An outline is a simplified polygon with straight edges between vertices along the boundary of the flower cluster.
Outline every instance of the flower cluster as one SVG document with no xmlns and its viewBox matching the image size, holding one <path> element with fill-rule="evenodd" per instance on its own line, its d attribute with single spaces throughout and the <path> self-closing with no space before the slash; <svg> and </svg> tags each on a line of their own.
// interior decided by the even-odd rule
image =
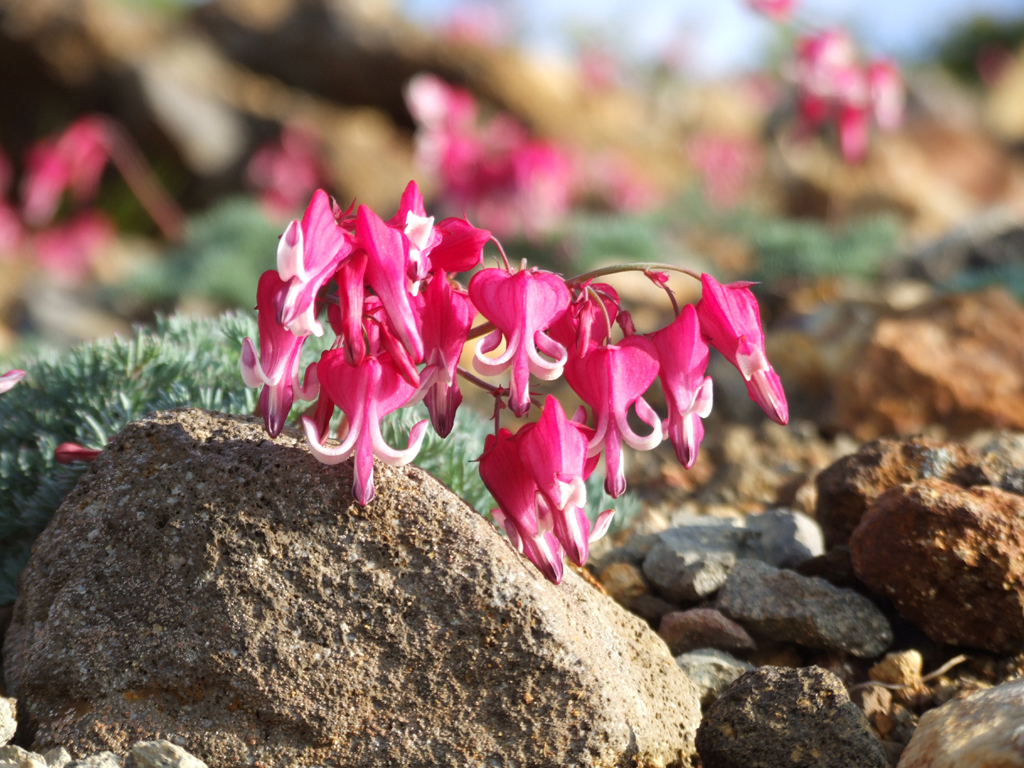
<svg viewBox="0 0 1024 768">
<path fill-rule="evenodd" d="M 703 292 L 699 304 L 683 306 L 671 324 L 649 335 L 638 334 L 612 286 L 595 280 L 614 271 L 642 269 L 659 285 L 669 278 L 651 265 L 631 265 L 569 279 L 524 264 L 513 270 L 498 245 L 504 266 L 476 270 L 464 291 L 452 276 L 478 268 L 491 235 L 461 219 L 436 220 L 427 215 L 416 183 L 409 182 L 396 215 L 385 221 L 364 205 L 343 210 L 322 191 L 316 191 L 302 219 L 290 223 L 279 241 L 277 269 L 262 274 L 257 296 L 259 347 L 245 339 L 240 366 L 247 386 L 261 387 L 260 404 L 268 433 L 280 434 L 295 400 L 317 400 L 302 421 L 312 454 L 327 465 L 353 459 L 353 495 L 363 505 L 373 499 L 373 458 L 396 466 L 410 462 L 419 450 L 429 421 L 416 423 L 403 450 L 391 447 L 382 439 L 381 419 L 397 409 L 424 401 L 433 430 L 447 437 L 462 399 L 459 377 L 485 388 L 495 397 L 495 428 L 480 459 L 481 477 L 499 505 L 492 515 L 510 539 L 551 581 L 560 582 L 564 557 L 582 566 L 590 542 L 607 530 L 613 511 L 605 511 L 592 526 L 585 513 L 585 480 L 604 457 L 606 491 L 615 498 L 625 492 L 624 445 L 649 451 L 667 437 L 684 467 L 694 464 L 712 402 L 711 380 L 705 374 L 711 344 L 741 372 L 751 397 L 776 421 L 786 424 L 789 413 L 780 380 L 766 359 L 758 308 L 747 282 L 721 285 L 708 275 L 699 275 Z M 569 419 L 556 399 L 547 396 L 538 419 L 513 433 L 498 423 L 503 407 L 524 418 L 537 403 L 533 379 L 550 381 L 563 377 L 585 404 Z M 322 315 L 338 339 L 319 359 L 300 372 L 300 349 L 309 335 L 323 335 Z M 471 363 L 482 376 L 508 376 L 507 386 L 495 387 L 459 366 L 464 346 L 479 337 Z M 642 396 L 658 378 L 669 409 L 663 420 Z M 335 445 L 327 442 L 335 407 L 344 414 Z M 637 433 L 627 420 L 630 409 L 650 428 Z"/>
<path fill-rule="evenodd" d="M 849 161 L 861 160 L 866 153 L 871 119 L 883 130 L 895 130 L 902 123 L 904 103 L 903 85 L 896 64 L 886 60 L 877 60 L 863 66 L 852 41 L 843 31 L 828 30 L 800 38 L 797 43 L 796 77 L 800 118 L 806 127 L 814 128 L 833 120 L 837 122 L 842 154 Z"/>
</svg>

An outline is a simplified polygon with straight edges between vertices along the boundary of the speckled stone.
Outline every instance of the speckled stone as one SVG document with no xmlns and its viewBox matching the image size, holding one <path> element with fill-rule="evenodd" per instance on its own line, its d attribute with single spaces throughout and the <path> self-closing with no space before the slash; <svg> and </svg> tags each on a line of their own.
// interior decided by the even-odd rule
<svg viewBox="0 0 1024 768">
<path fill-rule="evenodd" d="M 549 583 L 488 523 L 422 470 L 375 465 L 376 500 L 364 508 L 352 502 L 350 463 L 329 467 L 317 463 L 295 431 L 270 440 L 259 421 L 179 408 L 129 425 L 109 444 L 55 514 L 21 576 L 19 597 L 4 648 L 8 688 L 34 722 L 36 750 L 64 744 L 77 759 L 101 749 L 123 754 L 136 742 L 177 736 L 174 740 L 213 768 L 244 766 L 373 766 L 546 765 L 631 766 L 690 765 L 699 712 L 696 692 L 654 631 L 570 571 L 560 587 Z"/>
<path fill-rule="evenodd" d="M 697 734 L 697 749 L 706 768 L 889 768 L 880 743 L 872 734 L 863 714 L 851 701 L 839 677 L 817 667 L 793 669 L 767 666 L 743 674 L 708 710 Z"/>
</svg>

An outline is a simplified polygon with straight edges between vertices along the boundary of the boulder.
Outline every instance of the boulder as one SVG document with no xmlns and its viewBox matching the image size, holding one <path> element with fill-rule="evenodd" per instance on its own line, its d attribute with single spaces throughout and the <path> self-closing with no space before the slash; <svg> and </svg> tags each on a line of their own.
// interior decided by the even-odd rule
<svg viewBox="0 0 1024 768">
<path fill-rule="evenodd" d="M 699 712 L 696 692 L 654 631 L 569 570 L 560 587 L 547 582 L 490 524 L 422 470 L 375 465 L 376 500 L 363 508 L 352 501 L 352 465 L 324 466 L 313 460 L 301 435 L 290 431 L 271 441 L 257 419 L 232 417 L 186 408 L 151 415 L 117 434 L 58 510 L 21 575 L 19 596 L 4 648 L 8 686 L 32 724 L 36 750 L 63 744 L 77 759 L 101 749 L 123 754 L 135 743 L 174 736 L 174 741 L 213 768 L 244 766 L 404 766 L 485 764 L 690 765 Z"/>
<path fill-rule="evenodd" d="M 880 742 L 871 734 L 863 713 L 852 703 L 839 677 L 817 667 L 787 668 L 766 666 L 744 674 L 708 709 L 697 735 L 697 748 L 705 768 L 782 768 L 888 768 Z"/>
<path fill-rule="evenodd" d="M 847 545 L 850 536 L 876 498 L 894 486 L 927 478 L 938 478 L 965 486 L 986 483 L 988 479 L 977 455 L 965 446 L 954 442 L 946 442 L 918 436 L 903 440 L 883 439 L 866 444 L 856 453 L 842 458 L 817 475 L 817 502 L 815 516 L 823 530 L 827 548 Z"/>
<path fill-rule="evenodd" d="M 793 572 L 774 568 L 764 563 L 746 560 L 737 563 L 719 593 L 715 605 L 720 612 L 743 625 L 755 638 L 776 641 L 795 642 L 810 648 L 841 651 L 863 658 L 879 656 L 893 642 L 892 630 L 886 618 L 869 599 L 852 590 L 837 587 L 820 578 L 802 576 Z"/>
<path fill-rule="evenodd" d="M 856 574 L 872 591 L 891 600 L 901 615 L 937 642 L 1002 652 L 1017 649 L 1024 639 L 1024 497 L 984 485 L 967 489 L 940 480 L 930 479 L 893 488 L 878 498 L 850 539 L 851 557 Z"/>
<path fill-rule="evenodd" d="M 1024 768 L 1024 680 L 1016 680 L 947 703 L 924 714 L 900 760 L 897 768 L 963 768 L 967 766 L 982 768 Z"/>
</svg>

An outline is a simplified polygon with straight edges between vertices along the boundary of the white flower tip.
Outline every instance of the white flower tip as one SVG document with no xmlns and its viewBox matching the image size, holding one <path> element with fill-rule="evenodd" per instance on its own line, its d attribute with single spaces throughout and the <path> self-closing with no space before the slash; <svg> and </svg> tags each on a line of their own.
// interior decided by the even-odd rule
<svg viewBox="0 0 1024 768">
<path fill-rule="evenodd" d="M 594 524 L 589 537 L 588 543 L 593 543 L 599 540 L 607 533 L 615 513 L 615 509 L 608 509 L 601 512 Z"/>
<path fill-rule="evenodd" d="M 301 282 L 306 282 L 308 278 L 306 274 L 303 261 L 304 257 L 303 236 L 299 220 L 292 220 L 279 240 L 277 255 L 278 272 L 282 280 L 286 282 L 297 276 Z"/>
</svg>

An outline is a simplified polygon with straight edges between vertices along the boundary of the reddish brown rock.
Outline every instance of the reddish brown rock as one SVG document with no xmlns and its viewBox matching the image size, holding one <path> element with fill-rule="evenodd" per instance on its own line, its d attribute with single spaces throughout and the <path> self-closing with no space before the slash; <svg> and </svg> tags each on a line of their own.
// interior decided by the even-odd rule
<svg viewBox="0 0 1024 768">
<path fill-rule="evenodd" d="M 979 464 L 979 457 L 972 451 L 959 443 L 945 442 L 918 436 L 903 440 L 881 439 L 865 445 L 857 453 L 841 458 L 817 476 L 817 503 L 815 516 L 823 531 L 828 548 L 845 545 L 865 513 L 877 497 L 894 486 L 929 478 L 935 478 L 969 486 L 988 482 L 986 474 Z"/>
<path fill-rule="evenodd" d="M 881 319 L 850 375 L 836 383 L 837 425 L 864 440 L 891 433 L 912 434 L 931 424 L 942 424 L 956 435 L 987 427 L 1024 429 L 1024 306 L 1003 290 L 993 289 L 981 293 L 950 296 L 900 316 Z"/>
<path fill-rule="evenodd" d="M 1014 650 L 1024 644 L 1024 498 L 986 485 L 967 489 L 936 479 L 928 479 L 891 489 L 878 498 L 850 539 L 852 562 L 857 575 L 875 592 L 890 599 L 902 615 L 938 642 L 965 645 L 997 652 Z"/>
<path fill-rule="evenodd" d="M 751 651 L 756 649 L 756 643 L 742 626 L 729 619 L 715 609 L 705 608 L 697 608 L 685 611 L 675 611 L 662 617 L 658 632 L 665 641 L 674 656 L 698 649 L 711 648 L 733 652 Z"/>
</svg>

